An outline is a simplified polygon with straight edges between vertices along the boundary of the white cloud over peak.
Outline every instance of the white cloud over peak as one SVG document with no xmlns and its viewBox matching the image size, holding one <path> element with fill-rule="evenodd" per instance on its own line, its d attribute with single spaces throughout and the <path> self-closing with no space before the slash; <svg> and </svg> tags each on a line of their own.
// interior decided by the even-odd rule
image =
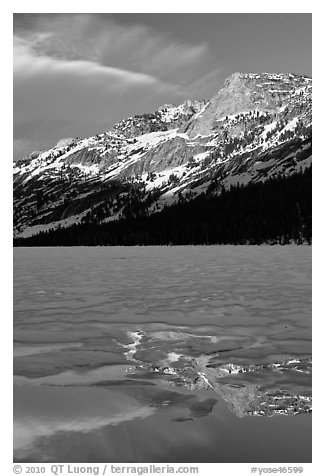
<svg viewBox="0 0 325 476">
<path fill-rule="evenodd" d="M 208 54 L 208 49 L 205 43 L 191 45 L 174 39 L 168 34 L 154 31 L 144 25 L 122 25 L 117 23 L 109 17 L 102 18 L 98 15 L 92 14 L 69 14 L 65 15 L 34 15 L 32 24 L 19 25 L 14 30 L 16 40 L 14 54 L 16 58 L 16 72 L 21 72 L 18 65 L 26 66 L 26 62 L 32 60 L 28 71 L 40 71 L 42 67 L 50 67 L 52 71 L 70 71 L 74 68 L 84 74 L 106 74 L 128 82 L 181 84 L 188 79 L 189 75 L 196 77 L 200 73 L 200 66 Z M 52 62 L 45 63 L 46 58 L 51 59 Z M 21 51 L 24 44 L 26 51 Z M 14 24 L 19 24 L 19 19 Z"/>
<path fill-rule="evenodd" d="M 44 54 L 37 54 L 33 48 L 34 41 L 29 43 L 25 40 L 16 37 L 14 40 L 14 75 L 20 77 L 58 75 L 76 75 L 80 80 L 80 77 L 103 77 L 110 81 L 108 87 L 112 89 L 116 88 L 120 89 L 128 86 L 145 85 L 156 85 L 161 88 L 172 89 L 176 90 L 176 87 L 163 83 L 156 78 L 148 74 L 140 73 L 126 70 L 101 64 L 96 61 L 77 59 L 72 60 L 56 58 L 52 56 L 47 56 Z"/>
</svg>

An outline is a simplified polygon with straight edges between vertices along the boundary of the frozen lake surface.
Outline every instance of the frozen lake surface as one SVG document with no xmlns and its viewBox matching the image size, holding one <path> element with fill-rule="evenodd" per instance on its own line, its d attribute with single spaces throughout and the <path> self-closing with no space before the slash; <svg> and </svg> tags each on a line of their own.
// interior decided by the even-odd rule
<svg viewBox="0 0 325 476">
<path fill-rule="evenodd" d="M 310 462 L 311 455 L 311 247 L 280 246 L 213 246 L 197 247 L 14 248 L 14 461 L 50 462 Z"/>
</svg>

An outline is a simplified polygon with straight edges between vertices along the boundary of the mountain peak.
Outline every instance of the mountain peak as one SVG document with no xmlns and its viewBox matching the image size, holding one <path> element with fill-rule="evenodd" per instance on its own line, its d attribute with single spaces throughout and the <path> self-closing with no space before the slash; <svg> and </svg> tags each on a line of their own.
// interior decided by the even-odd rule
<svg viewBox="0 0 325 476">
<path fill-rule="evenodd" d="M 311 78 L 297 75 L 290 73 L 281 74 L 275 73 L 247 73 L 235 72 L 226 79 L 223 86 L 210 101 L 208 105 L 200 116 L 191 122 L 186 128 L 186 132 L 192 137 L 199 135 L 210 135 L 215 130 L 216 122 L 225 117 L 257 110 L 264 112 L 274 112 L 278 109 L 287 105 L 292 107 L 296 106 L 297 100 L 297 94 L 302 95 L 311 105 Z"/>
<path fill-rule="evenodd" d="M 30 233 L 59 226 L 68 226 L 72 223 L 99 221 L 105 222 L 127 216 L 141 205 L 141 212 L 150 214 L 178 200 L 190 200 L 195 196 L 204 192 L 217 193 L 220 187 L 229 187 L 233 184 L 263 181 L 278 175 L 292 174 L 300 168 L 309 166 L 311 156 L 311 79 L 294 74 L 250 73 L 235 72 L 227 79 L 222 88 L 208 101 L 187 100 L 178 105 L 166 104 L 154 112 L 129 117 L 115 126 L 114 130 L 83 139 L 64 139 L 51 149 L 30 155 L 27 159 L 16 162 L 14 169 L 15 183 L 15 233 Z"/>
</svg>

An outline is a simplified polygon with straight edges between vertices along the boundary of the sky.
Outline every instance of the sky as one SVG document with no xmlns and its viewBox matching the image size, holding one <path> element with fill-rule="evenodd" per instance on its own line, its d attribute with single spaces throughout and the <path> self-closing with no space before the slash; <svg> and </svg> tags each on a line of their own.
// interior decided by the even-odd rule
<svg viewBox="0 0 325 476">
<path fill-rule="evenodd" d="M 209 99 L 221 88 L 225 79 L 234 72 L 269 72 L 280 73 L 289 72 L 311 76 L 312 68 L 312 15 L 308 13 L 238 13 L 108 14 L 58 14 L 16 13 L 13 17 L 13 130 L 14 160 L 18 159 L 31 152 L 55 146 L 60 139 L 71 137 L 85 137 L 109 130 L 117 122 L 127 117 L 155 110 L 163 104 L 178 104 L 187 99 Z"/>
</svg>

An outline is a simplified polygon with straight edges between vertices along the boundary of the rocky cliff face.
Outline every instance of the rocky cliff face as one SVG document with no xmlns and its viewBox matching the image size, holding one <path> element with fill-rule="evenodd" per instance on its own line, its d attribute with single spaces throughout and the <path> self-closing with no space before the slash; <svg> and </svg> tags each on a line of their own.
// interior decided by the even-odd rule
<svg viewBox="0 0 325 476">
<path fill-rule="evenodd" d="M 211 133 L 216 130 L 222 130 L 222 126 L 236 125 L 236 115 L 253 111 L 271 115 L 281 114 L 286 108 L 286 116 L 290 116 L 295 117 L 295 108 L 298 104 L 302 111 L 303 108 L 310 121 L 311 107 L 310 99 L 311 97 L 311 79 L 290 74 L 253 74 L 235 73 L 225 81 L 223 87 L 206 105 L 196 117 L 194 117 L 186 127 L 186 131 L 191 138 L 199 134 L 205 135 Z"/>
<path fill-rule="evenodd" d="M 35 152 L 14 164 L 14 233 L 18 236 L 26 236 L 48 229 L 83 221 L 103 222 L 122 217 L 135 200 L 144 204 L 144 213 L 151 213 L 182 198 L 188 200 L 201 193 L 218 193 L 218 188 L 265 180 L 278 174 L 287 175 L 309 166 L 311 159 L 311 79 L 293 74 L 248 74 L 236 73 L 227 79 L 222 89 L 209 101 L 186 101 L 179 106 L 165 105 L 154 112 L 135 116 L 116 124 L 112 130 L 87 138 L 62 140 L 53 148 L 46 151 Z"/>
</svg>

